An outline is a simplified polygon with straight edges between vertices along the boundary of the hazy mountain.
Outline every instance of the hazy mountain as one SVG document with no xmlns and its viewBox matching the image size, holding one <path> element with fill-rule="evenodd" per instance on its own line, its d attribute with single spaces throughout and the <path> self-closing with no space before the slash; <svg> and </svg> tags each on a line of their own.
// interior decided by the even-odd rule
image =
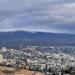
<svg viewBox="0 0 75 75">
<path fill-rule="evenodd" d="M 61 45 L 59 44 L 63 45 L 61 44 L 66 45 L 75 45 L 75 35 L 73 34 L 66 34 L 52 33 L 38 32 L 33 33 L 31 32 L 19 31 L 16 31 L 12 32 L 0 32 L 0 46 L 11 46 L 20 47 L 28 45 L 26 44 L 33 45 Z"/>
</svg>

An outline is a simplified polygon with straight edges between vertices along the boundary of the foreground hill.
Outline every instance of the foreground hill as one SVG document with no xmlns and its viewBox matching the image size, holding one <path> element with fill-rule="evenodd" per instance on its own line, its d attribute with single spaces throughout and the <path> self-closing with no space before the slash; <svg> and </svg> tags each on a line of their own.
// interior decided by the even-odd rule
<svg viewBox="0 0 75 75">
<path fill-rule="evenodd" d="M 0 32 L 0 46 L 4 46 L 11 47 L 9 46 L 16 47 L 23 47 L 24 45 L 24 48 L 27 44 L 32 45 L 57 45 L 61 44 L 66 45 L 75 45 L 75 35 L 73 34 L 66 34 L 52 33 L 38 32 L 35 33 L 22 31 L 16 31 L 14 32 Z"/>
<path fill-rule="evenodd" d="M 13 74 L 18 75 L 45 75 L 42 73 L 38 72 L 34 73 L 31 71 L 23 69 L 17 71 Z"/>
<path fill-rule="evenodd" d="M 33 75 L 33 73 L 33 72 L 29 70 L 24 69 L 20 69 L 16 70 L 17 69 L 7 67 L 1 66 L 0 67 L 0 75 Z M 37 73 L 34 73 L 36 75 L 44 75 L 44 74 L 40 72 L 35 72 Z"/>
</svg>

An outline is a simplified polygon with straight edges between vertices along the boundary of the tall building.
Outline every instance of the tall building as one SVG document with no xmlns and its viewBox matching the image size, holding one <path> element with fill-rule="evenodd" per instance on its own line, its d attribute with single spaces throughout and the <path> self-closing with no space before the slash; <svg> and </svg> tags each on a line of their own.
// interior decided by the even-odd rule
<svg viewBox="0 0 75 75">
<path fill-rule="evenodd" d="M 0 54 L 0 62 L 4 61 L 3 60 L 3 56 L 4 55 Z"/>
<path fill-rule="evenodd" d="M 6 47 L 2 47 L 2 51 L 5 52 L 6 52 L 7 48 L 6 50 Z"/>
</svg>

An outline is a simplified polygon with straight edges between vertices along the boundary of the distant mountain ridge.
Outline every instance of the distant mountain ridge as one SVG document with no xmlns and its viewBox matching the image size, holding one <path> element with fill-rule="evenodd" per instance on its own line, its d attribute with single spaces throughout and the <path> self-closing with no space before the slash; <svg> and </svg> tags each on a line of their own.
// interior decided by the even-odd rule
<svg viewBox="0 0 75 75">
<path fill-rule="evenodd" d="M 12 32 L 0 32 L 0 46 L 7 46 L 11 45 L 12 47 L 12 45 L 16 46 L 16 47 L 21 45 L 24 46 L 27 44 L 32 45 L 61 45 L 59 44 L 64 45 L 75 45 L 75 35 L 73 34 L 68 34 L 54 33 L 38 32 L 34 32 L 33 34 L 33 32 L 19 31 L 16 31 Z"/>
</svg>

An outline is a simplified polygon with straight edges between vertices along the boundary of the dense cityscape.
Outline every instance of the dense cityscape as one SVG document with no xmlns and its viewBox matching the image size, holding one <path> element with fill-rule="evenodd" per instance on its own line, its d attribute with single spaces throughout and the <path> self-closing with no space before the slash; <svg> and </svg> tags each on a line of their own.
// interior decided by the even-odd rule
<svg viewBox="0 0 75 75">
<path fill-rule="evenodd" d="M 68 49 L 71 48 L 69 49 L 75 50 L 75 47 L 69 46 L 61 46 L 63 47 L 59 46 L 61 47 L 49 46 L 48 47 L 42 46 L 28 46 L 28 44 L 26 48 L 19 49 L 21 50 L 11 49 L 7 49 L 6 47 L 2 47 L 0 50 L 0 66 L 1 66 L 12 68 L 8 70 L 10 71 L 15 71 L 17 69 L 23 69 L 30 70 L 33 74 L 34 75 L 35 75 L 36 72 L 39 72 L 43 74 L 44 75 L 74 75 L 75 73 L 75 55 L 67 53 L 62 52 L 60 49 L 62 48 L 66 49 L 64 48 Z"/>
<path fill-rule="evenodd" d="M 75 75 L 75 0 L 0 0 L 0 75 Z"/>
</svg>

